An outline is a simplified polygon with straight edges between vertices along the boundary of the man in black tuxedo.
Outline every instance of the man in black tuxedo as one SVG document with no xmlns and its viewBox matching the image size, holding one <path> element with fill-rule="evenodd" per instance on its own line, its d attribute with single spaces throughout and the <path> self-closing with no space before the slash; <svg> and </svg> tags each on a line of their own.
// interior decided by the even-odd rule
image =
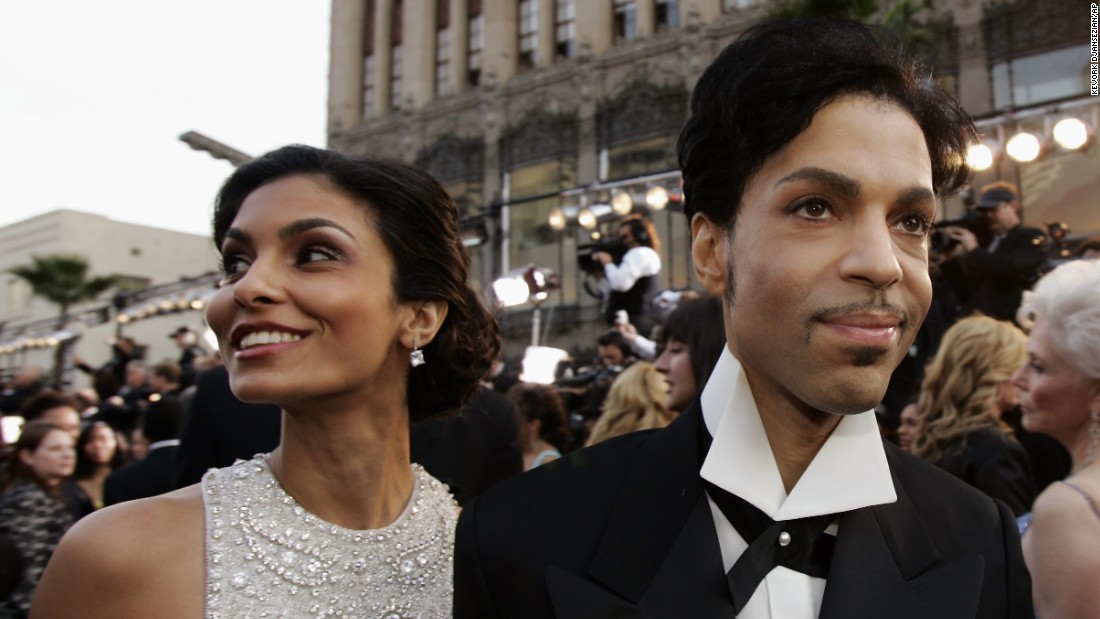
<svg viewBox="0 0 1100 619">
<path fill-rule="evenodd" d="M 756 618 L 901 617 L 1031 617 L 1030 586 L 1013 517 L 1006 507 L 880 439 L 873 410 L 886 388 L 891 373 L 908 349 L 932 301 L 926 254 L 938 197 L 958 190 L 967 178 L 963 155 L 974 126 L 964 112 L 912 62 L 880 43 L 873 32 L 853 21 L 802 20 L 758 25 L 725 50 L 698 81 L 679 146 L 695 273 L 705 290 L 723 299 L 727 345 L 698 400 L 666 429 L 635 433 L 577 452 L 496 487 L 464 508 L 458 527 L 455 566 L 455 618 L 751 617 Z"/>
<path fill-rule="evenodd" d="M 973 231 L 959 227 L 947 227 L 946 232 L 960 244 L 953 257 L 943 264 L 944 274 L 968 308 L 1001 320 L 1014 321 L 1024 293 L 1038 280 L 1040 269 L 1046 260 L 1046 238 L 1043 231 L 1021 225 L 1019 202 L 1015 186 L 1004 181 L 983 186 L 980 197 L 974 209 L 986 218 L 991 236 L 984 246 L 979 245 L 979 240 Z"/>
<path fill-rule="evenodd" d="M 107 505 L 159 495 L 175 489 L 175 464 L 184 412 L 182 405 L 175 398 L 164 398 L 150 403 L 142 414 L 141 426 L 143 434 L 149 442 L 149 451 L 144 459 L 131 463 L 111 473 L 104 482 L 104 500 Z"/>
</svg>

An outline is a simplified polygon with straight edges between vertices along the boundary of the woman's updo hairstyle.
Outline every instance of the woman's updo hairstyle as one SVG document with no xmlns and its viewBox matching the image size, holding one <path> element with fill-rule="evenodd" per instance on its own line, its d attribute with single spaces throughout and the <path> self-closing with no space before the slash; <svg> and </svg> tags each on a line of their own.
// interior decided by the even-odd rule
<svg viewBox="0 0 1100 619">
<path fill-rule="evenodd" d="M 449 313 L 434 339 L 422 348 L 427 364 L 410 370 L 407 394 L 411 422 L 455 411 L 474 392 L 500 350 L 499 325 L 467 283 L 470 259 L 458 233 L 457 206 L 436 179 L 423 170 L 399 160 L 362 156 L 348 156 L 334 151 L 293 144 L 273 151 L 242 165 L 225 182 L 216 199 L 213 220 L 213 238 L 219 248 L 245 199 L 256 189 L 280 179 L 297 175 L 319 176 L 364 206 L 393 258 L 395 270 L 394 288 L 399 301 L 446 300 Z"/>
</svg>

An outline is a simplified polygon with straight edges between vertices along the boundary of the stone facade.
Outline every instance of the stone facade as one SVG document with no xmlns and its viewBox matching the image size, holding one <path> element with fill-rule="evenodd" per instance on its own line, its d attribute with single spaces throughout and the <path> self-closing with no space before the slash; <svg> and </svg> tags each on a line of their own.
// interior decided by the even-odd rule
<svg viewBox="0 0 1100 619">
<path fill-rule="evenodd" d="M 482 213 L 489 221 L 489 241 L 474 251 L 474 278 L 483 284 L 513 266 L 531 261 L 571 271 L 575 247 L 588 239 L 570 229 L 555 238 L 533 222 L 556 201 L 544 196 L 611 180 L 675 169 L 674 145 L 694 83 L 721 49 L 766 12 L 768 0 L 573 0 L 572 39 L 561 45 L 560 0 L 333 0 L 328 134 L 330 147 L 347 152 L 369 152 L 418 162 L 442 180 L 468 214 Z M 930 20 L 939 42 L 919 51 L 934 62 L 936 75 L 977 119 L 1005 113 L 994 106 L 992 66 L 1008 58 L 1086 43 L 1087 15 L 1074 0 L 1025 0 L 1005 1 L 943 0 Z M 1078 196 L 1085 200 L 1070 215 L 1078 232 L 1100 231 L 1100 206 L 1095 176 L 1076 172 L 1097 162 L 1095 148 L 1089 154 L 1068 156 L 1030 168 L 1005 164 L 975 178 L 978 185 L 1000 177 L 1020 183 L 1031 200 L 1027 211 L 1036 218 L 1062 212 L 1037 190 L 1040 183 L 1051 196 Z M 665 245 L 665 286 L 681 288 L 692 285 L 683 217 L 654 217 Z M 563 273 L 565 288 L 556 302 L 590 322 L 594 301 L 582 294 L 576 273 Z M 389 96 L 393 41 L 401 41 L 400 93 Z M 522 21 L 534 14 L 536 25 L 531 52 L 523 52 Z M 364 102 L 365 55 L 374 55 L 371 98 Z M 435 41 L 446 40 L 447 76 L 440 80 Z M 479 57 L 472 60 L 466 45 L 479 28 L 484 34 Z M 962 208 L 959 200 L 944 205 L 948 215 Z M 476 84 L 470 78 L 470 62 L 479 63 Z M 400 35 L 393 36 L 394 15 L 400 15 Z M 1051 189 L 1049 168 L 1063 185 Z M 1006 53 L 1006 32 L 1013 36 L 1014 46 Z M 450 30 L 442 40 L 437 33 L 443 23 Z M 448 11 L 446 20 L 436 19 L 439 10 Z"/>
</svg>

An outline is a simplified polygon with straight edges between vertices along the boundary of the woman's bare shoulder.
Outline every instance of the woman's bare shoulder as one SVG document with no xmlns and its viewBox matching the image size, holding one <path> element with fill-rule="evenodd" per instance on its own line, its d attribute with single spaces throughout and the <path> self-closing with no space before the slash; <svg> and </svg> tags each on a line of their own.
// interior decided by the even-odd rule
<svg viewBox="0 0 1100 619">
<path fill-rule="evenodd" d="M 184 613 L 169 616 L 193 615 L 194 603 L 201 615 L 203 592 L 205 555 L 204 512 L 199 486 L 191 486 L 165 495 L 118 504 L 98 511 L 79 521 L 62 539 L 41 581 L 31 617 L 103 617 L 138 616 L 129 614 L 143 608 L 173 609 Z"/>
<path fill-rule="evenodd" d="M 142 556 L 158 551 L 168 551 L 190 533 L 196 533 L 201 539 L 204 529 L 204 511 L 200 487 L 195 485 L 159 496 L 117 504 L 97 511 L 77 523 L 66 536 L 65 541 L 94 548 L 100 545 L 114 549 L 121 554 L 132 553 Z"/>
<path fill-rule="evenodd" d="M 1094 482 L 1090 479 L 1072 478 L 1063 483 L 1053 483 L 1039 495 L 1033 506 L 1033 519 L 1053 521 L 1063 525 L 1072 523 L 1083 524 L 1091 520 L 1100 523 L 1096 510 L 1100 509 L 1100 495 Z"/>
</svg>

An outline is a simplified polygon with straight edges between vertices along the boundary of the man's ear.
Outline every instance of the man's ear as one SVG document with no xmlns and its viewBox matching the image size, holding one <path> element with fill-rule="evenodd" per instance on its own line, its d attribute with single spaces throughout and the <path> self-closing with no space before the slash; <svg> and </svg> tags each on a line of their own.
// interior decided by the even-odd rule
<svg viewBox="0 0 1100 619">
<path fill-rule="evenodd" d="M 418 346 L 422 348 L 432 341 L 446 318 L 449 306 L 445 300 L 430 300 L 428 301 L 416 301 L 409 304 L 410 313 L 400 338 L 402 345 L 410 349 Z"/>
<path fill-rule="evenodd" d="M 728 235 L 723 227 L 717 225 L 701 213 L 696 213 L 691 219 L 693 268 L 696 276 L 706 291 L 719 298 L 724 298 L 727 285 L 727 269 Z"/>
</svg>

